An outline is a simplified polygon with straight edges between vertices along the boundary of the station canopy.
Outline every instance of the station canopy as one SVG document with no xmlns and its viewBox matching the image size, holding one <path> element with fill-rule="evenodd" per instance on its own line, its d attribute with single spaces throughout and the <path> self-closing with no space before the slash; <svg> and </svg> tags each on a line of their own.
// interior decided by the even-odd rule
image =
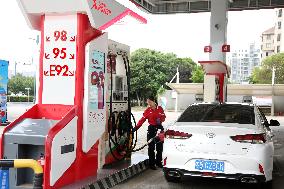
<svg viewBox="0 0 284 189">
<path fill-rule="evenodd" d="M 211 10 L 211 0 L 129 0 L 134 3 L 138 6 L 150 13 L 155 14 L 164 14 L 187 13 L 210 12 Z M 283 8 L 284 6 L 284 0 L 228 0 L 229 2 L 229 11 L 250 10 L 264 9 Z"/>
</svg>

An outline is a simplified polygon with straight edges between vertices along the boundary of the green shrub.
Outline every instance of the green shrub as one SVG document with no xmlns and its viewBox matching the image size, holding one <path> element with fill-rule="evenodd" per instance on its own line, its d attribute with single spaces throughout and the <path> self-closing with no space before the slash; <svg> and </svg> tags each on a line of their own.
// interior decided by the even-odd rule
<svg viewBox="0 0 284 189">
<path fill-rule="evenodd" d="M 26 96 L 8 96 L 7 99 L 8 102 L 28 102 L 28 97 Z M 29 102 L 33 102 L 34 98 L 34 96 L 29 96 Z"/>
</svg>

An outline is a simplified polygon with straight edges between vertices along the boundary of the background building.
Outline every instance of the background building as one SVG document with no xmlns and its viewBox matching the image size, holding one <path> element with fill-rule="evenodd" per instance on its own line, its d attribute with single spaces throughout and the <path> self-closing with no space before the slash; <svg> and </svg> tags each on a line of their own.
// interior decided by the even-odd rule
<svg viewBox="0 0 284 189">
<path fill-rule="evenodd" d="M 283 17 L 284 19 L 283 14 L 283 9 L 277 9 L 276 12 L 277 17 L 276 19 L 274 36 L 274 52 L 276 53 L 283 52 L 284 50 L 284 40 L 282 39 L 283 33 Z"/>
<path fill-rule="evenodd" d="M 261 38 L 262 43 L 261 47 L 262 53 L 262 59 L 273 54 L 279 53 L 284 51 L 284 42 L 283 35 L 284 37 L 283 22 L 284 22 L 283 9 L 276 9 L 276 13 L 275 26 L 263 32 Z"/>
<path fill-rule="evenodd" d="M 255 67 L 260 66 L 261 60 L 261 56 L 260 49 L 256 44 L 255 42 L 249 44 L 247 48 L 240 49 L 236 50 L 231 53 L 230 54 L 228 58 L 228 62 L 231 67 L 231 73 L 230 82 L 233 83 L 247 83 L 249 82 L 249 78 L 254 68 Z"/>
<path fill-rule="evenodd" d="M 273 54 L 274 54 L 274 41 L 275 27 L 273 27 L 263 32 L 261 38 L 262 45 L 261 46 L 262 54 L 261 52 L 261 57 L 264 58 Z"/>
</svg>

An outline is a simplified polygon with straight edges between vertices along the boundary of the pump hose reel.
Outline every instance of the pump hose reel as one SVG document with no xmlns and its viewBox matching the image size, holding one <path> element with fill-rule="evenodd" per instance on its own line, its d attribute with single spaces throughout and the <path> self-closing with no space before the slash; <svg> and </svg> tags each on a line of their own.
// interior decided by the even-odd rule
<svg viewBox="0 0 284 189">
<path fill-rule="evenodd" d="M 134 142 L 134 137 L 132 136 L 133 132 L 132 133 L 133 128 L 132 119 L 135 127 L 136 125 L 135 119 L 133 114 L 131 112 L 131 104 L 129 96 L 128 97 L 128 107 L 127 111 L 123 111 L 119 112 L 115 111 L 113 113 L 112 108 L 112 96 L 113 90 L 112 63 L 110 63 L 110 70 L 111 74 L 110 85 L 110 115 L 108 121 L 109 144 L 110 151 L 112 155 L 115 159 L 120 160 L 131 153 L 135 147 L 137 143 L 137 131 L 135 136 L 135 140 Z M 122 53 L 120 52 L 123 58 L 127 79 L 128 91 L 128 95 L 130 95 L 130 65 L 129 60 L 126 54 L 127 53 Z M 120 157 L 119 158 L 117 154 L 116 156 L 113 149 L 120 149 L 121 153 Z M 111 59 L 111 55 L 109 53 L 109 59 Z"/>
</svg>

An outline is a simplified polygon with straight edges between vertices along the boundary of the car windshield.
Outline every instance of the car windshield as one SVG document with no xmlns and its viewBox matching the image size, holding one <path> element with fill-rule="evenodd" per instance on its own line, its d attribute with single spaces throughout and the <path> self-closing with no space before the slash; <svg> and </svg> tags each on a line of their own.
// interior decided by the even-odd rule
<svg viewBox="0 0 284 189">
<path fill-rule="evenodd" d="M 236 104 L 203 104 L 200 104 L 196 105 L 192 105 L 187 108 L 181 115 L 178 119 L 177 122 L 212 122 L 229 123 L 250 124 L 255 124 L 254 107 L 246 105 Z"/>
</svg>

